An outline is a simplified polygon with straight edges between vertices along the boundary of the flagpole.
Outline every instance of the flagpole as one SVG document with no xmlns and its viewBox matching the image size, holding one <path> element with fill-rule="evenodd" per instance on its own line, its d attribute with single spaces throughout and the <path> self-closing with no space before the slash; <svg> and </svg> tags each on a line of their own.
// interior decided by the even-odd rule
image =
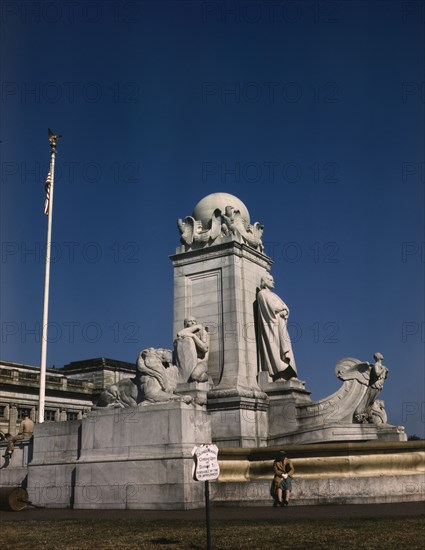
<svg viewBox="0 0 425 550">
<path fill-rule="evenodd" d="M 38 423 L 44 423 L 45 396 L 46 374 L 47 345 L 48 329 L 48 317 L 49 295 L 51 248 L 52 218 L 53 214 L 54 178 L 55 161 L 56 151 L 56 143 L 59 136 L 54 135 L 49 129 L 50 155 L 51 153 L 50 168 L 50 183 L 48 195 L 48 222 L 46 250 L 45 273 L 44 296 L 42 330 L 41 355 L 40 368 L 39 398 L 38 415 Z"/>
</svg>

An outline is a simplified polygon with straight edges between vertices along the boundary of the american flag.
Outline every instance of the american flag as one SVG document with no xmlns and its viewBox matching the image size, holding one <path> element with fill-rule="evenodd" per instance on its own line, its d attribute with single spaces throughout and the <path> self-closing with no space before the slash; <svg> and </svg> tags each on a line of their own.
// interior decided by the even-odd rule
<svg viewBox="0 0 425 550">
<path fill-rule="evenodd" d="M 51 175 L 50 170 L 49 172 L 46 179 L 45 186 L 46 195 L 44 211 L 44 212 L 47 216 L 49 212 L 50 192 L 51 180 Z"/>
</svg>

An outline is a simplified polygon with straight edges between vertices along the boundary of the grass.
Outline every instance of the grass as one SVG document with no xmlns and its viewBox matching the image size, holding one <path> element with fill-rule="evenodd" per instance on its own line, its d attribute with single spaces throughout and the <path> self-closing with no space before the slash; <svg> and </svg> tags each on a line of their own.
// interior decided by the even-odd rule
<svg viewBox="0 0 425 550">
<path fill-rule="evenodd" d="M 252 522 L 244 521 L 217 521 L 212 523 L 212 550 L 241 550 L 306 549 L 310 550 L 340 548 L 344 550 L 371 549 L 388 550 L 405 548 L 422 550 L 425 538 L 425 524 L 423 516 L 385 519 L 321 520 L 277 520 Z M 205 523 L 198 521 L 161 521 L 119 520 L 115 522 L 108 520 L 93 521 L 89 520 L 66 520 L 56 521 L 1 522 L 1 539 L 3 548 L 42 550 L 64 549 L 68 550 L 97 549 L 139 549 L 202 550 L 206 548 L 206 534 Z"/>
</svg>

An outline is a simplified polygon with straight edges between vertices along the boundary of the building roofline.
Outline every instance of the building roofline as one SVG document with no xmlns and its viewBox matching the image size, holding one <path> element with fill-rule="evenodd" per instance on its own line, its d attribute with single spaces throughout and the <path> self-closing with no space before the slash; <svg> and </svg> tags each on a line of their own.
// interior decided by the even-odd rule
<svg viewBox="0 0 425 550">
<path fill-rule="evenodd" d="M 87 360 L 74 361 L 64 365 L 63 370 L 67 371 L 71 370 L 102 366 L 107 367 L 120 368 L 135 369 L 135 363 L 133 363 L 102 357 L 98 357 L 100 358 L 86 359 Z"/>
<path fill-rule="evenodd" d="M 84 370 L 95 367 L 107 367 L 115 369 L 135 370 L 135 363 L 133 363 L 102 357 L 96 358 L 70 362 L 62 367 L 51 368 L 47 368 L 46 372 L 62 375 L 69 371 Z M 0 366 L 5 367 L 36 370 L 40 370 L 39 365 L 34 365 L 0 360 Z"/>
</svg>

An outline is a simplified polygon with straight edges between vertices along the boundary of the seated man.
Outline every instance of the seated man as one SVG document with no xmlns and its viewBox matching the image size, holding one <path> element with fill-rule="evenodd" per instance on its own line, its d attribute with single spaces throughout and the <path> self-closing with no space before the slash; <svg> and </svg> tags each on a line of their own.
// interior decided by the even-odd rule
<svg viewBox="0 0 425 550">
<path fill-rule="evenodd" d="M 10 457 L 13 453 L 14 449 L 14 444 L 15 442 L 32 436 L 34 429 L 34 422 L 30 419 L 28 413 L 23 413 L 23 419 L 20 426 L 18 434 L 16 436 L 12 436 L 8 438 L 8 442 L 6 454 Z"/>
</svg>

